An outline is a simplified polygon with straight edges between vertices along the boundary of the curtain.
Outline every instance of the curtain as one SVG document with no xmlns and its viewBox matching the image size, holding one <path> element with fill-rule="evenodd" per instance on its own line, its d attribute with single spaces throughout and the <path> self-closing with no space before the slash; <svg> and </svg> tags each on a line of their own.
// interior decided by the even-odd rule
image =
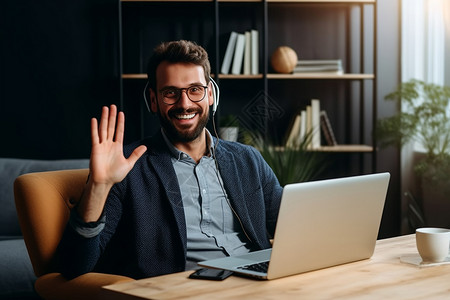
<svg viewBox="0 0 450 300">
<path fill-rule="evenodd" d="M 403 82 L 413 78 L 441 85 L 450 85 L 450 0 L 402 0 L 402 9 L 402 79 Z"/>
<path fill-rule="evenodd" d="M 412 79 L 418 79 L 426 82 L 450 86 L 450 0 L 402 0 L 401 14 L 401 81 L 406 82 Z M 423 150 L 422 145 L 417 142 L 413 142 L 401 148 L 401 188 L 402 192 L 411 192 L 417 196 L 419 192 L 418 187 L 419 185 L 413 171 L 414 162 L 421 157 Z M 409 200 L 402 200 L 404 204 Z M 403 227 L 402 231 L 406 232 Z"/>
</svg>

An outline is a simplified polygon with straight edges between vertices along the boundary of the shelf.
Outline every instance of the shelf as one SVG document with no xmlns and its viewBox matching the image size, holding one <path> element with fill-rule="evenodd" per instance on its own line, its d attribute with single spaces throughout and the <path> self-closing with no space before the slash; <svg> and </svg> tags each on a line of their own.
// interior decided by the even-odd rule
<svg viewBox="0 0 450 300">
<path fill-rule="evenodd" d="M 348 145 L 341 144 L 343 145 L 329 146 L 321 146 L 318 148 L 308 150 L 306 151 L 317 152 L 325 152 L 344 153 L 368 153 L 373 151 L 373 147 L 368 145 L 352 144 L 346 144 Z M 286 147 L 280 146 L 275 148 L 276 151 L 284 151 Z"/>
<path fill-rule="evenodd" d="M 190 1 L 184 0 L 120 0 L 120 2 L 213 2 L 213 0 L 188 0 Z"/>
<path fill-rule="evenodd" d="M 374 79 L 375 76 L 372 74 L 357 74 L 349 73 L 345 74 L 325 73 L 306 73 L 284 74 L 277 74 L 271 73 L 266 75 L 268 79 L 344 79 L 349 80 L 370 79 Z"/>
<path fill-rule="evenodd" d="M 120 2 L 214 2 L 214 0 L 120 0 Z M 262 0 L 217 0 L 220 2 L 262 2 Z"/>
<path fill-rule="evenodd" d="M 357 153 L 366 152 L 370 152 L 374 151 L 372 146 L 364 145 L 338 145 L 334 146 L 322 146 L 318 148 L 311 151 L 326 152 L 353 152 Z"/>
<path fill-rule="evenodd" d="M 282 3 L 282 2 L 295 3 L 334 3 L 338 4 L 343 3 L 376 3 L 376 0 L 267 0 L 267 2 Z"/>
<path fill-rule="evenodd" d="M 220 74 L 219 77 L 221 79 L 262 79 L 263 75 L 262 74 L 254 75 L 230 75 Z M 147 74 L 141 73 L 132 73 L 128 74 L 122 74 L 122 79 L 147 79 Z M 211 74 L 212 77 L 215 77 L 215 74 Z"/>
<path fill-rule="evenodd" d="M 239 75 L 223 74 L 219 74 L 219 79 L 262 79 L 263 77 L 263 75 L 262 74 L 252 75 Z"/>
<path fill-rule="evenodd" d="M 267 0 L 267 2 L 282 3 L 282 2 L 297 3 L 338 3 L 336 4 L 343 3 L 376 3 L 376 0 Z M 213 0 L 120 0 L 120 2 L 213 2 Z M 218 0 L 218 2 L 262 2 L 262 0 Z"/>
<path fill-rule="evenodd" d="M 147 74 L 142 73 L 140 74 L 136 73 L 134 74 L 122 74 L 122 79 L 147 79 Z"/>
<path fill-rule="evenodd" d="M 370 79 L 374 79 L 374 74 L 341 74 L 307 73 L 299 73 L 297 74 L 267 74 L 267 79 L 332 79 L 353 80 Z M 262 79 L 264 74 L 252 75 L 231 75 L 219 74 L 219 79 Z M 122 74 L 122 79 L 147 79 L 147 75 L 143 73 L 134 73 L 129 74 Z"/>
</svg>

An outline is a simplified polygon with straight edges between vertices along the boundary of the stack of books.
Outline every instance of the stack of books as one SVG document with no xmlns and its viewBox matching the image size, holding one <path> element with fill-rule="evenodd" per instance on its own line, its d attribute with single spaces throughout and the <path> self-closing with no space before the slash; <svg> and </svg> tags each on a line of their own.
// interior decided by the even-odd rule
<svg viewBox="0 0 450 300">
<path fill-rule="evenodd" d="M 253 29 L 245 32 L 246 33 L 231 32 L 220 71 L 223 74 L 229 74 L 238 75 L 242 74 L 247 75 L 257 75 L 259 72 L 259 35 L 258 31 Z"/>
<path fill-rule="evenodd" d="M 293 71 L 293 73 L 320 73 L 324 72 L 329 73 L 343 74 L 342 59 L 336 59 L 334 60 L 299 60 L 296 66 Z"/>
<path fill-rule="evenodd" d="M 331 124 L 326 111 L 320 109 L 320 100 L 316 99 L 312 99 L 311 104 L 306 106 L 306 108 L 302 110 L 294 117 L 289 128 L 285 147 L 290 148 L 297 148 L 305 142 L 307 143 L 307 149 L 316 149 L 320 148 L 322 144 L 322 139 L 329 146 L 335 146 L 338 144 L 335 137 Z"/>
</svg>

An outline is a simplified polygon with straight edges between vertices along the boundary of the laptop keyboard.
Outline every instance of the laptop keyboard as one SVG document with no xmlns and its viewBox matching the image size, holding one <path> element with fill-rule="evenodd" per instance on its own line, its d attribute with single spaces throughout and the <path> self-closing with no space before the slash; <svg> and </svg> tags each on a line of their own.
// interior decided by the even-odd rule
<svg viewBox="0 0 450 300">
<path fill-rule="evenodd" d="M 238 267 L 239 269 L 248 270 L 265 273 L 267 273 L 269 262 L 270 261 L 266 261 L 264 262 L 263 262 L 247 265 L 242 266 Z"/>
</svg>

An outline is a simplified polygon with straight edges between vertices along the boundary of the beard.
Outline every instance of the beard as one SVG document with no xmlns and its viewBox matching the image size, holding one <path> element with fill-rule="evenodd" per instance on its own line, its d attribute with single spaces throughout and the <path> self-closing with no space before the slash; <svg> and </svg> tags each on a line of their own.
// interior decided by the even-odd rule
<svg viewBox="0 0 450 300">
<path fill-rule="evenodd" d="M 196 113 L 199 118 L 197 125 L 193 128 L 179 129 L 176 128 L 169 118 L 163 116 L 158 105 L 158 117 L 160 121 L 161 126 L 164 130 L 168 138 L 173 142 L 179 142 L 183 143 L 190 142 L 196 139 L 202 133 L 208 122 L 209 118 L 209 114 L 203 114 L 203 109 L 199 107 L 186 110 L 180 108 L 171 110 L 170 109 L 168 113 L 171 118 L 175 118 L 175 114 L 186 113 Z"/>
</svg>

